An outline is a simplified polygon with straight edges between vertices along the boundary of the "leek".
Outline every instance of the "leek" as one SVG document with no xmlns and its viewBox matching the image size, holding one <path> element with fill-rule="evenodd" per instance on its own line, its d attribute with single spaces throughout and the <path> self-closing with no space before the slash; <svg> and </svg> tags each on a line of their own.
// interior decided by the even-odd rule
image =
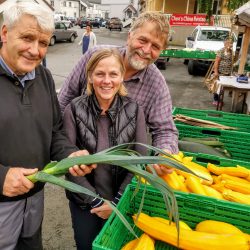
<svg viewBox="0 0 250 250">
<path fill-rule="evenodd" d="M 136 235 L 130 225 L 116 207 L 115 207 L 108 201 L 98 196 L 89 190 L 81 186 L 58 177 L 60 177 L 67 173 L 69 168 L 75 165 L 79 165 L 83 164 L 86 165 L 103 163 L 113 165 L 119 166 L 128 170 L 139 177 L 138 185 L 140 186 L 140 178 L 143 178 L 150 184 L 162 193 L 170 220 L 175 220 L 179 232 L 179 227 L 178 223 L 179 219 L 178 208 L 174 193 L 165 181 L 158 177 L 151 164 L 159 164 L 166 167 L 172 167 L 192 174 L 194 173 L 172 157 L 171 155 L 160 149 L 155 147 L 139 143 L 128 143 L 122 144 L 107 149 L 92 155 L 83 156 L 68 158 L 66 158 L 58 162 L 52 162 L 46 165 L 44 169 L 26 177 L 34 183 L 38 181 L 43 182 L 48 182 L 62 187 L 73 192 L 83 193 L 103 200 L 109 204 L 131 233 L 136 237 Z M 161 154 L 157 156 L 141 156 L 135 151 L 128 148 L 135 145 L 139 145 L 146 148 L 154 154 Z M 150 167 L 152 173 L 146 171 L 146 166 Z M 139 210 L 141 210 L 143 205 L 143 197 Z"/>
</svg>

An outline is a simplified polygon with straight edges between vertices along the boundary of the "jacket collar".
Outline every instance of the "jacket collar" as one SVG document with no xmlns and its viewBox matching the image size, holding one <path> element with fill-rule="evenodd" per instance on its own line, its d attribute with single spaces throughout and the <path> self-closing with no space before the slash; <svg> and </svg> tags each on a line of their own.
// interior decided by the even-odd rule
<svg viewBox="0 0 250 250">
<path fill-rule="evenodd" d="M 110 107 L 106 112 L 106 113 L 110 118 L 112 121 L 113 122 L 115 121 L 116 117 L 121 105 L 122 101 L 120 96 L 118 95 L 116 95 Z M 93 114 L 96 118 L 100 116 L 102 111 L 95 95 L 96 94 L 92 94 L 89 98 L 89 100 L 92 105 L 91 104 Z"/>
</svg>

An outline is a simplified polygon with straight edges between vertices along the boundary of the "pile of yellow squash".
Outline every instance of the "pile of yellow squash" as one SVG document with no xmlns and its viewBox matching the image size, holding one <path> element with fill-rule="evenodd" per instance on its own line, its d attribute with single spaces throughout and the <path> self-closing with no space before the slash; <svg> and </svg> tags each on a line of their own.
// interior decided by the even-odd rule
<svg viewBox="0 0 250 250">
<path fill-rule="evenodd" d="M 195 229 L 193 230 L 183 221 L 179 221 L 179 242 L 178 239 L 178 232 L 175 223 L 169 221 L 163 218 L 155 217 L 151 217 L 145 213 L 141 213 L 136 221 L 136 215 L 132 216 L 137 227 L 141 229 L 144 232 L 140 238 L 132 240 L 123 246 L 122 250 L 154 250 L 155 248 L 154 244 L 155 240 L 159 240 L 180 248 L 180 249 L 191 250 L 250 250 L 250 235 L 246 234 L 236 227 L 228 223 L 218 221 L 208 220 L 203 221 L 197 224 Z"/>
<path fill-rule="evenodd" d="M 175 190 L 194 193 L 212 197 L 250 205 L 250 170 L 242 166 L 237 165 L 236 167 L 220 167 L 210 163 L 205 167 L 192 161 L 193 157 L 184 156 L 183 152 L 179 152 L 179 155 L 173 155 L 176 160 L 180 162 L 196 174 L 197 176 L 175 169 L 171 174 L 167 174 L 161 177 Z"/>
</svg>

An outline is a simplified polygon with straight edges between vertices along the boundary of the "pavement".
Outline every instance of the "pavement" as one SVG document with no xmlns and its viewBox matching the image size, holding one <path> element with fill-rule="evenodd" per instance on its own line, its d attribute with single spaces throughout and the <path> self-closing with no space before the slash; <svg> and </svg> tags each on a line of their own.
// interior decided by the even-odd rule
<svg viewBox="0 0 250 250">
<path fill-rule="evenodd" d="M 194 109 L 199 109 L 214 110 L 217 108 L 212 103 L 213 99 L 213 95 L 209 93 L 203 82 L 204 80 L 204 75 L 198 76 L 193 76 L 188 74 L 187 65 L 183 64 L 184 59 L 180 58 L 170 58 L 166 65 L 166 70 L 160 70 L 164 76 L 169 87 L 172 98 L 173 106 Z M 77 27 L 73 27 L 78 31 L 79 36 L 74 44 L 58 43 L 54 46 L 49 48 L 49 52 L 47 56 L 48 67 L 51 71 L 58 91 L 60 89 L 65 79 L 81 56 L 81 49 L 77 42 L 80 42 L 82 30 Z M 106 44 L 121 45 L 126 43 L 126 38 L 128 34 L 128 29 L 123 29 L 122 32 L 116 31 L 111 32 L 104 28 L 99 29 L 93 29 L 97 36 L 98 44 Z M 225 93 L 223 111 L 230 112 L 231 108 L 231 97 L 228 96 L 228 93 Z M 237 108 L 237 112 L 242 113 L 242 101 Z M 179 46 L 171 45 L 172 48 L 182 48 Z"/>
<path fill-rule="evenodd" d="M 170 92 L 172 97 L 173 106 L 178 107 L 194 109 L 216 110 L 216 106 L 212 105 L 213 98 L 213 94 L 208 91 L 207 87 L 205 87 L 203 81 L 205 76 L 192 76 L 187 73 L 187 65 L 183 64 L 183 59 L 177 59 L 171 58 L 167 64 L 166 70 L 160 70 L 164 76 L 169 87 Z M 224 104 L 221 111 L 230 112 L 231 108 L 231 103 L 232 97 L 230 97 L 228 92 L 225 92 L 224 99 Z M 243 99 L 237 106 L 237 113 L 242 113 L 242 105 Z"/>
</svg>

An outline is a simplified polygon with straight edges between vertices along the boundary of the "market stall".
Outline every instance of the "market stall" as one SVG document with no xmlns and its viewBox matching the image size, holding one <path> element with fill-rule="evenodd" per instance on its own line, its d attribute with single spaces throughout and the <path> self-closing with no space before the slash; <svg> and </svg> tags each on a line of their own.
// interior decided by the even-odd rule
<svg viewBox="0 0 250 250">
<path fill-rule="evenodd" d="M 247 3 L 235 11 L 234 22 L 234 24 L 244 28 L 244 35 L 242 43 L 241 52 L 240 62 L 238 72 L 240 74 L 244 73 L 244 70 L 247 58 L 248 53 L 248 49 L 250 41 L 250 2 Z"/>
<path fill-rule="evenodd" d="M 235 11 L 233 23 L 234 25 L 238 26 L 238 30 L 244 33 L 242 41 L 240 53 L 239 61 L 238 76 L 245 74 L 249 77 L 249 67 L 248 67 L 250 59 L 249 51 L 250 37 L 250 2 L 248 2 Z M 220 101 L 217 106 L 217 109 L 223 101 L 223 92 L 226 88 L 230 88 L 233 92 L 232 101 L 232 111 L 236 113 L 236 104 L 239 99 L 239 95 L 243 95 L 240 89 L 244 89 L 244 96 L 243 105 L 246 104 L 247 108 L 246 113 L 250 114 L 250 100 L 249 85 L 248 87 L 249 82 L 246 77 L 246 82 L 241 83 L 236 82 L 236 76 L 233 84 L 231 79 L 230 79 L 222 84 L 220 80 L 218 83 L 222 93 L 221 96 Z M 248 71 L 248 73 L 245 72 Z"/>
</svg>

